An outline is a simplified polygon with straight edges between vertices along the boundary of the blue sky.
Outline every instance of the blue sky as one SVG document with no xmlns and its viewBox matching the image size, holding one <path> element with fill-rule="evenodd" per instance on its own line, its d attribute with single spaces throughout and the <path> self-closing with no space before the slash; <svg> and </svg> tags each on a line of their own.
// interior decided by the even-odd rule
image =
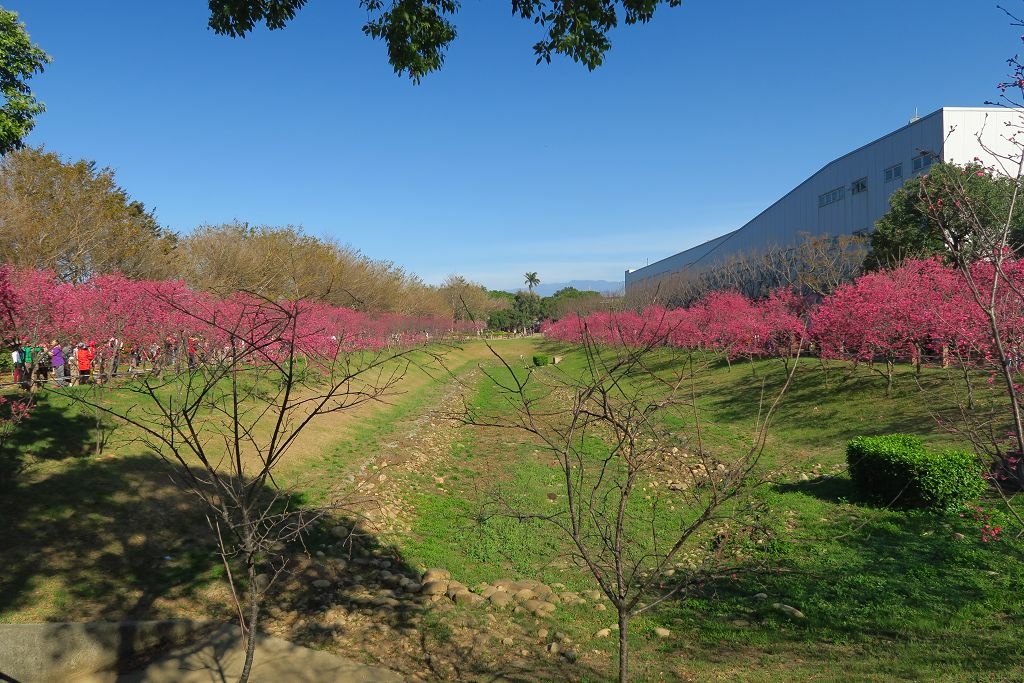
<svg viewBox="0 0 1024 683">
<path fill-rule="evenodd" d="M 587 278 L 621 281 L 624 269 L 639 267 L 740 226 L 826 162 L 906 123 L 917 107 L 922 115 L 943 106 L 973 106 L 994 98 L 1008 58 L 1021 43 L 993 0 L 893 0 L 756 2 L 752 0 L 689 0 L 677 9 L 662 8 L 651 25 L 616 29 L 606 64 L 593 73 L 566 60 L 535 66 L 531 47 L 540 35 L 531 23 L 510 17 L 510 0 L 464 0 L 445 68 L 416 86 L 392 74 L 383 45 L 363 37 L 357 0 L 311 0 L 287 29 L 232 40 L 208 31 L 205 0 L 70 2 L 63 0 L 0 1 L 20 14 L 31 35 L 55 60 L 32 84 L 48 108 L 28 140 L 71 158 L 87 158 L 116 169 L 119 183 L 134 197 L 155 208 L 161 223 L 178 231 L 237 219 L 256 224 L 297 225 L 395 263 L 433 283 L 454 272 L 496 288 L 521 286 L 524 271 L 537 271 L 545 283 Z"/>
</svg>

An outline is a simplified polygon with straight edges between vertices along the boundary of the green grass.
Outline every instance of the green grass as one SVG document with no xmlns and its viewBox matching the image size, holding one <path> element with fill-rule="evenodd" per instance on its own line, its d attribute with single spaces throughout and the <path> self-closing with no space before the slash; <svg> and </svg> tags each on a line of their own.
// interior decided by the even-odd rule
<svg viewBox="0 0 1024 683">
<path fill-rule="evenodd" d="M 693 676 L 698 680 L 944 680 L 1017 680 L 1024 623 L 1024 600 L 1014 588 L 1024 580 L 1023 543 L 1006 535 L 997 543 L 982 543 L 978 523 L 969 516 L 889 510 L 857 500 L 844 468 L 845 443 L 854 436 L 902 432 L 918 434 L 931 448 L 965 445 L 941 425 L 957 408 L 947 391 L 947 374 L 936 368 L 915 379 L 911 368 L 900 368 L 892 396 L 886 398 L 884 380 L 867 368 L 835 365 L 825 371 L 817 360 L 804 359 L 774 421 L 763 461 L 778 482 L 758 488 L 755 499 L 765 507 L 775 537 L 748 557 L 764 570 L 713 583 L 638 618 L 634 630 L 635 665 L 642 676 Z M 416 496 L 419 516 L 400 550 L 414 563 L 458 568 L 457 578 L 469 584 L 504 577 L 560 581 L 574 588 L 595 587 L 586 573 L 564 561 L 567 544 L 562 532 L 543 522 L 480 517 L 490 491 L 466 490 Z M 707 446 L 724 454 L 747 446 L 765 396 L 772 397 L 784 381 L 782 363 L 761 360 L 752 364 L 715 364 L 697 380 L 698 405 Z M 466 476 L 498 480 L 520 510 L 551 511 L 545 492 L 561 490 L 557 471 L 535 445 L 499 448 L 475 434 L 454 445 L 452 457 Z M 560 608 L 554 616 L 556 627 L 574 635 L 586 647 L 608 652 L 611 642 L 591 640 L 591 634 L 613 622 L 612 612 Z M 491 410 L 502 409 L 501 392 L 482 382 L 472 404 Z M 546 346 L 567 358 L 557 371 L 573 373 L 583 368 L 580 355 L 567 348 Z M 795 606 L 807 615 L 797 622 L 771 608 L 775 601 Z M 652 628 L 661 624 L 676 635 L 668 642 L 651 638 Z M 678 362 L 666 353 L 662 361 L 667 372 Z M 765 602 L 751 597 L 760 591 L 770 595 Z"/>
<path fill-rule="evenodd" d="M 845 471 L 845 444 L 851 437 L 899 432 L 917 434 L 930 448 L 963 447 L 965 443 L 947 428 L 956 408 L 945 372 L 931 368 L 918 380 L 910 367 L 898 368 L 893 396 L 885 397 L 885 380 L 865 366 L 822 365 L 815 359 L 803 359 L 773 424 L 761 466 L 771 480 L 754 493 L 769 534 L 765 543 L 746 547 L 744 559 L 760 570 L 712 582 L 635 619 L 632 641 L 637 680 L 814 681 L 1021 681 L 1024 545 L 1009 533 L 995 543 L 983 543 L 974 517 L 882 509 L 857 498 Z M 0 620 L 116 617 L 186 608 L 209 614 L 220 608 L 209 592 L 222 570 L 199 539 L 205 531 L 194 507 L 160 515 L 183 502 L 156 460 L 121 447 L 117 458 L 93 458 L 95 416 L 53 394 L 44 394 L 38 414 L 14 439 L 0 462 L 12 466 L 32 462 L 31 470 L 11 478 L 0 502 L 0 548 L 4 548 L 5 571 L 0 574 Z M 409 533 L 386 539 L 407 566 L 443 566 L 468 585 L 500 578 L 534 578 L 580 590 L 595 587 L 592 579 L 568 558 L 567 539 L 549 523 L 497 515 L 496 493 L 517 508 L 545 513 L 558 509 L 564 494 L 559 470 L 542 448 L 507 432 L 464 429 L 440 462 L 401 476 L 400 489 L 414 511 Z M 312 482 L 303 493 L 314 501 L 385 449 L 439 401 L 447 378 L 427 380 L 349 427 L 328 450 L 285 475 L 284 482 Z M 694 384 L 706 447 L 724 459 L 748 445 L 765 396 L 771 397 L 784 380 L 778 361 L 712 363 Z M 547 626 L 570 634 L 583 653 L 599 652 L 587 665 L 613 672 L 613 639 L 593 640 L 593 633 L 615 621 L 611 611 L 561 605 Z M 563 363 L 531 370 L 538 373 L 577 373 L 584 367 L 578 351 L 546 342 L 531 347 L 537 352 L 565 356 Z M 503 395 L 482 377 L 469 397 L 471 405 L 490 411 L 506 411 Z M 803 610 L 807 619 L 794 621 L 771 608 L 777 601 Z M 681 359 L 666 351 L 653 359 L 665 373 L 678 368 Z M 463 372 L 485 354 L 460 356 L 454 373 Z M 506 347 L 532 361 L 533 350 L 519 340 Z M 674 637 L 662 641 L 651 634 L 656 626 L 669 627 Z M 680 518 L 665 515 L 656 522 L 665 531 Z M 693 421 L 680 417 L 677 429 L 686 433 Z M 979 405 L 999 400 L 981 390 Z M 442 633 L 446 623 L 429 619 L 430 628 Z M 704 553 L 708 539 L 702 536 L 693 551 Z M 534 627 L 532 616 L 508 615 Z"/>
</svg>

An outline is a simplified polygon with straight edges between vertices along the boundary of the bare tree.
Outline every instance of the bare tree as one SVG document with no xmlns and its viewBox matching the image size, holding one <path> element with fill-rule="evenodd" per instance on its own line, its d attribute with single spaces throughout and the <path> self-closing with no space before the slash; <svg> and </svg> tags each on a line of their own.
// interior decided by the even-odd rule
<svg viewBox="0 0 1024 683">
<path fill-rule="evenodd" d="M 748 446 L 741 450 L 712 451 L 705 437 L 697 401 L 698 378 L 704 363 L 692 354 L 676 354 L 657 337 L 640 348 L 602 346 L 585 333 L 580 350 L 586 362 L 581 372 L 559 370 L 560 366 L 519 369 L 500 359 L 500 367 L 485 372 L 504 397 L 505 409 L 489 410 L 466 405 L 461 419 L 469 425 L 510 430 L 523 434 L 556 458 L 561 473 L 564 502 L 554 513 L 526 510 L 498 491 L 494 512 L 525 520 L 542 520 L 557 527 L 571 543 L 575 560 L 588 571 L 617 612 L 619 645 L 619 681 L 629 679 L 629 619 L 709 580 L 742 570 L 725 550 L 733 538 L 757 532 L 749 522 L 752 502 L 747 495 L 755 485 L 758 464 L 772 417 L 797 365 L 788 371 L 778 395 L 763 403 Z M 701 553 L 700 538 L 713 548 L 688 570 L 672 569 L 683 551 Z"/>
<path fill-rule="evenodd" d="M 196 324 L 224 344 L 201 363 L 180 374 L 138 377 L 119 387 L 103 387 L 103 391 L 131 392 L 136 402 L 126 410 L 72 391 L 69 395 L 133 426 L 153 452 L 173 467 L 174 477 L 205 506 L 206 517 L 220 554 L 244 639 L 246 661 L 239 681 L 246 681 L 250 675 L 263 600 L 268 588 L 286 567 L 286 560 L 273 549 L 279 544 L 297 540 L 323 515 L 346 504 L 343 491 L 334 491 L 334 498 L 317 508 L 295 506 L 290 492 L 280 487 L 273 474 L 305 427 L 318 417 L 382 399 L 394 391 L 412 359 L 409 350 L 378 352 L 350 350 L 344 337 L 317 352 L 312 337 L 323 340 L 325 332 L 299 323 L 307 311 L 302 302 L 280 302 L 254 297 L 228 314 L 181 310 L 193 316 Z"/>
<path fill-rule="evenodd" d="M 866 238 L 858 235 L 829 236 L 801 233 L 799 241 L 791 247 L 771 246 L 754 252 L 736 254 L 707 269 L 688 268 L 631 289 L 629 300 L 638 304 L 660 303 L 669 307 L 687 306 L 712 291 L 725 290 L 737 291 L 751 298 L 761 298 L 776 288 L 789 288 L 811 297 L 823 297 L 860 274 L 867 250 Z"/>
<path fill-rule="evenodd" d="M 975 393 L 971 387 L 970 371 L 976 370 L 975 359 L 980 357 L 1002 385 L 1006 402 L 1005 421 L 996 420 L 990 410 L 976 411 L 962 405 L 965 430 L 979 455 L 989 460 L 996 489 L 1023 527 L 1024 520 L 1012 505 L 1012 495 L 1024 487 L 1024 419 L 1021 394 L 1022 376 L 1021 356 L 1024 351 L 1021 340 L 1020 317 L 1024 302 L 1024 265 L 1013 247 L 1011 235 L 1021 207 L 1024 171 L 1024 114 L 993 132 L 986 131 L 984 125 L 974 136 L 990 161 L 986 167 L 977 158 L 969 173 L 945 173 L 931 179 L 919 177 L 919 196 L 925 203 L 932 228 L 942 240 L 949 261 L 963 278 L 967 291 L 983 317 L 989 337 L 985 350 L 960 359 L 972 364 L 962 372 L 967 391 L 966 400 L 973 407 Z M 1007 61 L 1012 71 L 999 87 L 1001 95 L 996 104 L 1018 112 L 1024 109 L 1024 64 L 1015 56 Z M 1011 183 L 1012 189 L 1005 203 L 996 205 L 976 199 L 968 186 L 972 174 L 986 174 Z M 1001 7 L 1015 27 L 1024 27 L 1024 20 Z M 1001 151 L 989 143 L 986 133 L 1002 138 Z"/>
</svg>

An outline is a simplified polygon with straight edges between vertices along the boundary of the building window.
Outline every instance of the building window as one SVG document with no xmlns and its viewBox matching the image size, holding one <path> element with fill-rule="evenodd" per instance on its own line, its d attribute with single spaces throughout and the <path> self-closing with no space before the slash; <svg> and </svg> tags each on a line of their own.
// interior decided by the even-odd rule
<svg viewBox="0 0 1024 683">
<path fill-rule="evenodd" d="M 851 194 L 853 195 L 868 191 L 867 190 L 867 178 L 865 177 L 854 181 L 851 186 Z"/>
<path fill-rule="evenodd" d="M 885 182 L 890 182 L 898 180 L 902 180 L 903 175 L 902 168 L 902 163 L 898 163 L 885 169 L 884 174 L 884 178 Z"/>
<path fill-rule="evenodd" d="M 843 199 L 845 192 L 845 188 L 840 187 L 825 193 L 819 196 L 819 208 L 834 203 Z"/>
<path fill-rule="evenodd" d="M 923 153 L 922 154 L 914 158 L 912 164 L 913 172 L 918 172 L 928 168 L 934 163 L 934 158 L 931 154 Z"/>
</svg>

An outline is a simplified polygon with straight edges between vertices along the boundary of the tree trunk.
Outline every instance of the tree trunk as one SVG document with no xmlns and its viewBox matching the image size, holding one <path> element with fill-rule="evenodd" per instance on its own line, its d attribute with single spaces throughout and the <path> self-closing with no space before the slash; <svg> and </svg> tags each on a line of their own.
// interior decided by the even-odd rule
<svg viewBox="0 0 1024 683">
<path fill-rule="evenodd" d="M 891 396 L 893 382 L 894 364 L 894 360 L 886 360 L 886 374 L 887 378 L 886 395 L 887 398 Z"/>
<path fill-rule="evenodd" d="M 628 626 L 629 620 L 628 613 L 621 607 L 618 613 L 619 637 L 619 674 L 618 679 L 619 683 L 627 683 L 628 679 Z"/>
<path fill-rule="evenodd" d="M 245 647 L 245 659 L 243 669 L 239 679 L 239 683 L 248 683 L 254 657 L 257 630 L 259 617 L 261 594 L 257 584 L 257 576 L 256 553 L 257 543 L 254 538 L 254 529 L 247 510 L 243 510 L 243 522 L 245 529 L 245 554 L 248 583 L 247 600 L 248 613 L 247 622 L 242 624 L 242 631 Z"/>
<path fill-rule="evenodd" d="M 969 367 L 965 362 L 962 366 L 962 370 L 967 391 L 967 406 L 968 410 L 974 410 L 973 389 L 973 385 L 971 381 Z"/>
</svg>

